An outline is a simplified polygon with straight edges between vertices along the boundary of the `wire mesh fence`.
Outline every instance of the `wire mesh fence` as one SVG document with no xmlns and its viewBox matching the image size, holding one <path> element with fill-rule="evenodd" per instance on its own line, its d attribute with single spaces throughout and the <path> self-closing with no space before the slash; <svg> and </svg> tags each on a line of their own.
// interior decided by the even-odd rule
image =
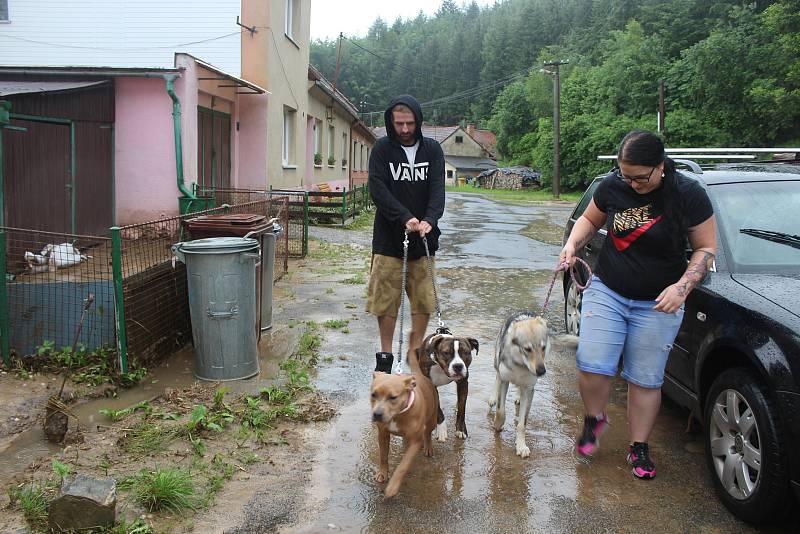
<svg viewBox="0 0 800 534">
<path fill-rule="evenodd" d="M 57 350 L 73 345 L 85 302 L 91 293 L 95 299 L 86 312 L 77 342 L 90 351 L 115 345 L 116 338 L 111 240 L 107 237 L 89 236 L 0 227 L 0 273 L 4 278 L 0 283 L 0 329 L 3 357 L 8 362 L 12 351 L 19 356 L 34 354 L 38 347 L 48 345 Z"/>
<path fill-rule="evenodd" d="M 221 206 L 225 204 L 239 204 L 266 199 L 272 199 L 279 204 L 285 203 L 287 216 L 283 225 L 284 231 L 286 235 L 289 257 L 303 257 L 307 254 L 308 246 L 307 242 L 308 238 L 308 194 L 301 190 L 258 190 L 211 188 L 206 189 L 200 188 L 196 190 L 197 195 L 209 199 L 210 204 L 214 206 Z"/>
<path fill-rule="evenodd" d="M 192 239 L 184 221 L 203 215 L 240 214 L 255 214 L 275 218 L 285 229 L 288 213 L 288 208 L 286 199 L 273 199 L 263 195 L 260 199 L 230 204 L 224 203 L 217 208 L 169 218 L 126 226 L 119 229 L 121 244 L 121 272 L 124 312 L 126 355 L 128 359 L 133 358 L 140 364 L 161 358 L 172 353 L 190 340 L 191 335 L 185 265 L 174 261 L 171 247 L 175 243 Z M 288 268 L 288 236 L 282 235 L 277 237 L 275 252 L 275 279 L 282 277 Z M 243 195 L 229 200 L 245 200 Z"/>
</svg>

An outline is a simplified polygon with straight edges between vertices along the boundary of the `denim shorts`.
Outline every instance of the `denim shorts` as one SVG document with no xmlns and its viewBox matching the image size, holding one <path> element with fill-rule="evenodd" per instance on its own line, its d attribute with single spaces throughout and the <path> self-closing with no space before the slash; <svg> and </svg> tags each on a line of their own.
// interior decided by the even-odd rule
<svg viewBox="0 0 800 534">
<path fill-rule="evenodd" d="M 644 388 L 658 388 L 662 386 L 666 362 L 684 315 L 683 305 L 676 313 L 665 313 L 654 310 L 655 301 L 628 299 L 611 290 L 593 275 L 591 285 L 584 292 L 582 302 L 579 343 L 576 356 L 578 370 L 610 376 L 616 375 L 620 357 L 624 353 L 622 377 L 629 382 Z"/>
</svg>

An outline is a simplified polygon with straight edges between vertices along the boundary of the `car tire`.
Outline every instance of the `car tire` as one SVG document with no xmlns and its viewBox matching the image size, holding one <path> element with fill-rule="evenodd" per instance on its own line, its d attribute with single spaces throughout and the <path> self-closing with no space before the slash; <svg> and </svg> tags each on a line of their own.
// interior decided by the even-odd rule
<svg viewBox="0 0 800 534">
<path fill-rule="evenodd" d="M 787 509 L 790 494 L 787 458 L 788 454 L 781 438 L 781 431 L 776 409 L 762 384 L 752 376 L 753 372 L 745 368 L 735 368 L 724 371 L 713 383 L 706 398 L 704 412 L 704 438 L 707 464 L 718 496 L 727 508 L 740 518 L 754 524 L 777 521 L 783 517 Z"/>
<path fill-rule="evenodd" d="M 580 329 L 580 319 L 582 300 L 582 293 L 577 287 L 570 276 L 566 276 L 565 289 L 565 317 L 564 315 L 566 333 L 572 335 L 579 335 Z"/>
</svg>

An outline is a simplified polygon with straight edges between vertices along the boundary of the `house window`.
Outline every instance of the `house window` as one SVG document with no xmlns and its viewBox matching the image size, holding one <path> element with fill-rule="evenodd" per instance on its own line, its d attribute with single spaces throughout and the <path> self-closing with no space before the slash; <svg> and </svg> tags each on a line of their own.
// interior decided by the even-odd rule
<svg viewBox="0 0 800 534">
<path fill-rule="evenodd" d="M 446 173 L 447 173 L 447 177 L 448 179 L 452 179 L 453 177 L 453 171 L 451 170 L 447 170 Z"/>
<path fill-rule="evenodd" d="M 297 33 L 300 14 L 299 4 L 300 0 L 286 0 L 285 33 L 287 37 L 294 41 Z"/>
<path fill-rule="evenodd" d="M 328 165 L 332 166 L 335 159 L 335 129 L 333 125 L 329 125 L 328 130 L 329 130 L 328 143 Z"/>
<path fill-rule="evenodd" d="M 366 147 L 364 144 L 361 144 L 360 150 L 362 163 L 361 168 L 363 170 L 367 170 L 367 165 L 368 161 L 365 157 Z"/>
<path fill-rule="evenodd" d="M 283 165 L 288 165 L 294 160 L 294 132 L 296 111 L 288 107 L 284 107 L 283 134 L 282 159 Z"/>
<path fill-rule="evenodd" d="M 463 143 L 463 136 L 455 136 L 455 142 L 461 144 L 459 143 Z"/>
<path fill-rule="evenodd" d="M 353 170 L 360 170 L 360 166 L 361 164 L 359 156 L 358 148 L 359 144 L 355 139 L 353 142 L 353 149 L 351 159 L 351 166 Z"/>
<path fill-rule="evenodd" d="M 314 119 L 314 154 L 321 154 L 321 149 L 322 121 L 318 119 Z"/>
<path fill-rule="evenodd" d="M 6 22 L 10 21 L 9 12 L 8 0 L 0 0 L 0 22 Z"/>
<path fill-rule="evenodd" d="M 342 132 L 342 159 L 341 163 L 343 167 L 347 165 L 347 152 L 349 144 L 348 141 L 348 136 L 346 132 Z"/>
</svg>

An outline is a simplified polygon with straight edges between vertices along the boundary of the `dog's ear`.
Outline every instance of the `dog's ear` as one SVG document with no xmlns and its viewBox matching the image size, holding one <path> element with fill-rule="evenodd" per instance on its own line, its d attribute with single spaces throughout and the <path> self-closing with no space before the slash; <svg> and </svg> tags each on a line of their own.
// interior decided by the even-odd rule
<svg viewBox="0 0 800 534">
<path fill-rule="evenodd" d="M 435 336 L 431 341 L 429 346 L 430 348 L 429 352 L 434 352 L 438 354 L 441 348 L 440 346 L 447 338 L 443 336 Z"/>
<path fill-rule="evenodd" d="M 416 386 L 416 380 L 414 376 L 408 376 L 404 378 L 404 384 L 405 388 L 411 390 L 415 388 Z"/>
<path fill-rule="evenodd" d="M 380 376 L 386 374 L 380 371 L 374 371 L 373 374 L 373 378 L 378 378 Z"/>
<path fill-rule="evenodd" d="M 475 351 L 476 355 L 478 354 L 479 348 L 479 343 L 477 339 L 473 338 L 467 338 L 468 341 L 474 351 Z"/>
</svg>

